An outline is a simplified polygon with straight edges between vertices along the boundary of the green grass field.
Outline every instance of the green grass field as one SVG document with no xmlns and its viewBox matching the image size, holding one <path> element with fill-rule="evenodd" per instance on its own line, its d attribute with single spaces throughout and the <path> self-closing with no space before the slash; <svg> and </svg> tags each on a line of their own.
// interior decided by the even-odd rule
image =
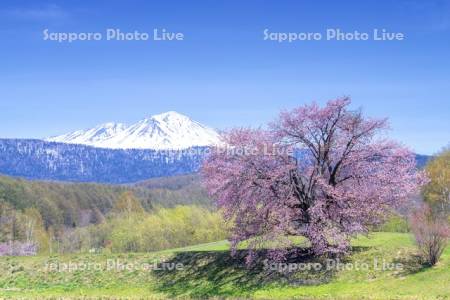
<svg viewBox="0 0 450 300">
<path fill-rule="evenodd" d="M 208 298 L 313 299 L 319 298 L 334 299 L 450 299 L 450 247 L 447 248 L 439 264 L 432 268 L 425 267 L 418 262 L 411 236 L 399 233 L 374 233 L 368 237 L 361 237 L 353 241 L 354 253 L 344 261 L 360 268 L 344 268 L 329 271 L 304 270 L 286 274 L 264 268 L 263 262 L 251 268 L 245 266 L 243 257 L 244 253 L 239 252 L 235 257 L 230 257 L 228 243 L 224 241 L 152 253 L 120 254 L 76 254 L 64 256 L 39 257 L 0 257 L 0 298 L 104 299 L 139 299 Z M 164 261 L 167 268 L 174 267 L 176 263 L 184 265 L 181 270 L 150 270 L 147 266 Z M 303 263 L 316 263 L 316 259 L 305 256 Z M 400 264 L 403 268 L 391 268 L 392 264 Z M 135 267 L 125 268 L 125 263 Z M 380 262 L 384 261 L 385 265 L 384 270 Z M 374 258 L 379 262 L 375 267 Z M 55 269 L 59 262 L 59 271 Z"/>
</svg>

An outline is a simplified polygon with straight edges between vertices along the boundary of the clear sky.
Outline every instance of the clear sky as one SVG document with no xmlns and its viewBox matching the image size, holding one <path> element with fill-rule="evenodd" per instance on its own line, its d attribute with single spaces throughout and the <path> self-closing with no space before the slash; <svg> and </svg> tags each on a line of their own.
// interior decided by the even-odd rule
<svg viewBox="0 0 450 300">
<path fill-rule="evenodd" d="M 224 129 L 236 126 L 259 126 L 273 119 L 281 109 L 288 109 L 313 100 L 321 102 L 344 95 L 352 96 L 354 107 L 362 106 L 367 115 L 374 117 L 389 117 L 392 129 L 391 136 L 401 141 L 419 153 L 432 154 L 450 142 L 450 1 L 393 0 L 389 1 L 264 1 L 260 0 L 186 1 L 18 1 L 2 0 L 0 7 L 0 137 L 39 138 L 84 128 L 108 121 L 132 123 L 146 116 L 174 109 L 212 127 Z M 117 28 L 124 32 L 136 31 L 153 33 L 154 28 L 184 33 L 184 41 L 77 41 L 70 43 L 44 40 L 43 29 L 53 32 L 104 32 L 108 28 Z M 274 32 L 324 32 L 330 28 L 338 28 L 346 32 L 370 32 L 377 29 L 403 33 L 406 38 L 401 41 L 298 41 L 290 43 L 264 40 L 264 29 Z"/>
</svg>

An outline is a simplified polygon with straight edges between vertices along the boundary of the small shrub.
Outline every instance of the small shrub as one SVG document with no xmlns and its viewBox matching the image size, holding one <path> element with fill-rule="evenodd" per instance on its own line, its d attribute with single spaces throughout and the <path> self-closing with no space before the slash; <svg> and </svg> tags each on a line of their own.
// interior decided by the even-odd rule
<svg viewBox="0 0 450 300">
<path fill-rule="evenodd" d="M 414 234 L 416 242 L 422 257 L 426 262 L 432 266 L 436 264 L 445 248 L 447 242 L 450 237 L 450 227 L 446 219 L 438 215 L 434 215 L 429 206 L 425 205 L 413 212 L 410 222 L 412 231 Z"/>
</svg>

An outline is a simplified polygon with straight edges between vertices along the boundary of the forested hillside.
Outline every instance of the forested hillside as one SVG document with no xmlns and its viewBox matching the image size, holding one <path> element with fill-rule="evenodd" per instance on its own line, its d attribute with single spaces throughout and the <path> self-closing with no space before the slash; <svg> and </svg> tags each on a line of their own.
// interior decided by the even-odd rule
<svg viewBox="0 0 450 300">
<path fill-rule="evenodd" d="M 0 257 L 3 253 L 15 253 L 23 255 L 29 252 L 71 252 L 92 249 L 108 249 L 112 251 L 142 251 L 155 250 L 217 240 L 226 237 L 219 213 L 212 211 L 211 202 L 200 185 L 196 174 L 178 179 L 164 178 L 143 182 L 136 185 L 108 185 L 77 183 L 30 181 L 23 179 L 0 176 Z"/>
<path fill-rule="evenodd" d="M 0 203 L 6 203 L 14 209 L 23 211 L 28 208 L 36 208 L 42 216 L 45 226 L 59 225 L 77 227 L 99 222 L 113 207 L 115 203 L 124 192 L 131 191 L 146 211 L 150 211 L 155 207 L 172 207 L 176 205 L 196 204 L 211 207 L 212 202 L 200 184 L 198 175 L 185 175 L 179 176 L 153 179 L 137 183 L 136 185 L 108 185 L 84 183 L 71 183 L 43 181 L 32 181 L 4 176 L 0 176 Z"/>
<path fill-rule="evenodd" d="M 152 178 L 189 174 L 198 171 L 208 151 L 208 147 L 195 147 L 183 150 L 165 150 L 159 151 L 147 149 L 115 149 L 97 148 L 83 145 L 58 143 L 27 139 L 0 139 L 0 173 L 9 176 L 16 176 L 36 180 L 52 180 L 76 182 L 90 182 L 116 184 L 134 183 Z M 417 165 L 422 168 L 430 157 L 417 154 Z M 301 150 L 297 155 L 302 156 Z"/>
<path fill-rule="evenodd" d="M 153 205 L 158 206 L 170 207 L 175 205 L 184 204 L 194 204 L 209 207 L 213 207 L 213 202 L 207 193 L 201 182 L 200 175 L 196 174 L 189 174 L 185 175 L 182 175 L 167 177 L 154 178 L 136 183 L 135 186 L 141 189 L 147 190 L 151 197 Z"/>
<path fill-rule="evenodd" d="M 205 147 L 196 147 L 184 150 L 168 150 L 160 151 L 145 149 L 106 149 L 74 144 L 68 144 L 26 139 L 0 139 L 0 173 L 9 176 L 19 176 L 27 179 L 106 183 L 114 184 L 131 183 L 155 177 L 170 176 L 191 173 L 197 171 L 204 157 Z"/>
<path fill-rule="evenodd" d="M 9 205 L 16 210 L 22 211 L 28 208 L 34 208 L 38 210 L 42 216 L 44 223 L 46 227 L 62 225 L 76 227 L 98 222 L 103 216 L 111 210 L 114 204 L 123 192 L 127 191 L 134 190 L 132 187 L 122 186 L 115 186 L 95 184 L 78 184 L 35 181 L 30 181 L 2 176 L 0 176 L 0 202 Z M 135 193 L 145 208 L 151 209 L 151 198 L 149 193 L 144 190 L 140 190 Z"/>
</svg>

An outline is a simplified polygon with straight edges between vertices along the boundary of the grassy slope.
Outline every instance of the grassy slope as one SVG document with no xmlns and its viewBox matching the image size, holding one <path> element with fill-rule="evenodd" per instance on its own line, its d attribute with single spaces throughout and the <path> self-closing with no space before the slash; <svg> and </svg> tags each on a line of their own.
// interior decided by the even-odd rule
<svg viewBox="0 0 450 300">
<path fill-rule="evenodd" d="M 344 298 L 365 298 L 386 299 L 390 298 L 425 299 L 450 299 L 450 247 L 447 248 L 440 263 L 433 268 L 424 268 L 415 262 L 411 239 L 407 234 L 383 233 L 377 233 L 372 239 L 360 238 L 353 245 L 368 248 L 351 256 L 351 262 L 372 262 L 374 257 L 380 260 L 384 258 L 388 261 L 394 261 L 402 263 L 404 267 L 403 271 L 378 271 L 374 270 L 366 271 L 344 271 L 328 284 L 314 286 L 294 287 L 283 287 L 265 288 L 256 292 L 254 296 L 263 297 L 286 298 L 302 296 Z"/>
<path fill-rule="evenodd" d="M 105 265 L 107 259 L 119 259 L 123 262 L 150 263 L 154 261 L 183 262 L 186 268 L 181 271 L 99 271 L 92 267 L 90 271 L 56 272 L 45 272 L 45 267 L 48 257 L 0 258 L 0 287 L 0 297 L 43 297 L 114 296 L 132 298 L 144 298 L 205 297 L 238 297 L 273 298 L 299 298 L 386 299 L 390 298 L 421 299 L 450 299 L 450 247 L 447 248 L 440 263 L 432 268 L 423 268 L 415 263 L 411 238 L 408 234 L 384 233 L 376 233 L 370 238 L 363 237 L 356 239 L 353 243 L 357 251 L 349 258 L 349 262 L 367 262 L 371 266 L 375 257 L 380 261 L 384 258 L 388 262 L 401 262 L 406 267 L 401 271 L 381 271 L 370 267 L 368 271 L 346 270 L 331 274 L 328 283 L 297 286 L 284 283 L 280 280 L 267 280 L 268 275 L 256 270 L 249 270 L 243 267 L 241 258 L 230 258 L 226 241 L 152 253 L 131 254 L 90 255 L 86 254 L 52 257 L 50 261 L 69 262 L 87 262 Z M 303 273 L 298 276 L 314 277 L 318 274 Z"/>
</svg>

